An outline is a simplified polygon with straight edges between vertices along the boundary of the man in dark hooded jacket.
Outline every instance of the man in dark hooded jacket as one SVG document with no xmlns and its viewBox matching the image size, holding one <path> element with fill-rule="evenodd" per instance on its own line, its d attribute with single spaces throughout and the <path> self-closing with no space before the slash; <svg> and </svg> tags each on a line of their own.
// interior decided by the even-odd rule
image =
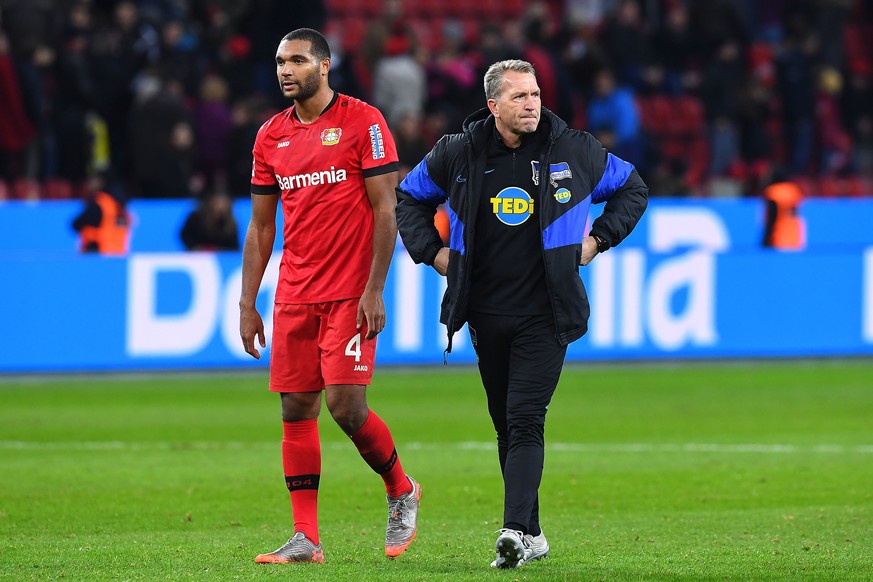
<svg viewBox="0 0 873 582">
<path fill-rule="evenodd" d="M 588 133 L 568 128 L 566 123 L 543 107 L 533 65 L 521 60 L 506 60 L 491 65 L 484 77 L 487 106 L 465 120 L 463 133 L 444 136 L 398 187 L 397 220 L 402 240 L 414 262 L 430 265 L 449 280 L 440 316 L 448 331 L 448 353 L 455 333 L 467 322 L 497 437 L 499 458 L 504 482 L 504 524 L 499 533 L 493 567 L 513 568 L 548 555 L 549 547 L 539 523 L 538 491 L 543 469 L 545 415 L 560 376 L 568 344 L 586 334 L 590 307 L 578 269 L 620 242 L 632 231 L 646 208 L 648 189 L 632 165 L 610 154 Z M 444 201 L 450 217 L 450 236 L 447 248 L 434 225 L 434 212 Z M 605 210 L 585 235 L 590 204 L 606 202 Z"/>
</svg>

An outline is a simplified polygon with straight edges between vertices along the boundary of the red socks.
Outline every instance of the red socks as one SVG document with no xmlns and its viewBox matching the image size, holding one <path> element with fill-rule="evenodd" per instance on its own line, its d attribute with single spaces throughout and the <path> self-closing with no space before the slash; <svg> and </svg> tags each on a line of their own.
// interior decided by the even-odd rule
<svg viewBox="0 0 873 582">
<path fill-rule="evenodd" d="M 395 498 L 412 491 L 412 486 L 403 469 L 397 455 L 393 439 L 387 425 L 370 409 L 368 418 L 359 430 L 350 437 L 364 460 L 375 472 L 381 475 L 385 483 L 388 496 Z"/>
<path fill-rule="evenodd" d="M 295 532 L 303 532 L 314 545 L 319 543 L 317 512 L 317 499 L 321 468 L 321 453 L 317 419 L 292 422 L 283 422 L 282 458 L 286 483 L 291 499 Z"/>
</svg>

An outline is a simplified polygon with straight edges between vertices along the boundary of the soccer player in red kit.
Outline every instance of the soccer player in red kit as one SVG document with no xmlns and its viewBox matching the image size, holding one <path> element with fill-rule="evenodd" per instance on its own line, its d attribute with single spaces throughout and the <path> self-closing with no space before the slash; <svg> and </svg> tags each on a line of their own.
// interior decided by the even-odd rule
<svg viewBox="0 0 873 582">
<path fill-rule="evenodd" d="M 264 324 L 254 304 L 275 240 L 277 206 L 281 199 L 284 222 L 284 243 L 274 306 L 269 390 L 280 393 L 283 424 L 282 462 L 294 518 L 294 534 L 280 549 L 255 557 L 257 563 L 324 562 L 317 520 L 317 498 L 321 469 L 321 449 L 317 423 L 323 395 L 330 414 L 355 445 L 363 458 L 385 481 L 389 512 L 385 543 L 386 555 L 393 558 L 404 552 L 415 537 L 421 486 L 403 471 L 389 428 L 368 406 L 365 393 L 373 372 L 377 335 L 385 326 L 386 316 L 382 293 L 396 242 L 395 187 L 398 183 L 398 161 L 394 141 L 380 112 L 364 102 L 335 92 L 329 87 L 330 51 L 324 36 L 312 29 L 298 29 L 283 37 L 276 52 L 277 77 L 284 96 L 294 100 L 293 106 L 269 119 L 260 129 L 253 148 L 252 215 L 245 239 L 239 328 L 245 350 L 255 358 L 261 357 L 254 340 L 265 348 Z"/>
</svg>

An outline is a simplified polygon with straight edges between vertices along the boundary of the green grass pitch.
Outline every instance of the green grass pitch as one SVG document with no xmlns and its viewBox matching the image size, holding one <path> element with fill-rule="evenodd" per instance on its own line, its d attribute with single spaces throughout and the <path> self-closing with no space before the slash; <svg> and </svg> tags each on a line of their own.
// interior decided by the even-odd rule
<svg viewBox="0 0 873 582">
<path fill-rule="evenodd" d="M 291 535 L 291 510 L 281 471 L 279 398 L 266 390 L 266 374 L 239 374 L 10 378 L 0 381 L 0 579 L 19 580 L 453 580 L 873 580 L 873 362 L 854 360 L 567 366 L 546 420 L 547 448 L 541 495 L 542 525 L 551 545 L 551 557 L 510 572 L 488 568 L 502 515 L 502 490 L 493 435 L 477 373 L 471 368 L 378 369 L 369 394 L 370 404 L 391 427 L 404 468 L 424 485 L 418 538 L 402 557 L 389 561 L 382 552 L 386 511 L 383 485 L 324 411 L 320 423 L 323 463 L 319 521 L 326 558 L 325 564 L 255 565 L 252 557 L 281 545 Z"/>
</svg>

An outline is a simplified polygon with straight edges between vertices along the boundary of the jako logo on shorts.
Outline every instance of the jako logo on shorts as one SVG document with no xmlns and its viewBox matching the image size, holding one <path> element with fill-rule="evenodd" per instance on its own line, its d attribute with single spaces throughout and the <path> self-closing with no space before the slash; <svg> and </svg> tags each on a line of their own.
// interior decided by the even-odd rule
<svg viewBox="0 0 873 582">
<path fill-rule="evenodd" d="M 497 218 L 503 223 L 509 226 L 517 226 L 524 223 L 533 213 L 534 209 L 534 202 L 530 195 L 524 190 L 518 187 L 509 187 L 502 190 L 494 197 L 490 199 L 492 206 L 492 211 Z"/>
</svg>

